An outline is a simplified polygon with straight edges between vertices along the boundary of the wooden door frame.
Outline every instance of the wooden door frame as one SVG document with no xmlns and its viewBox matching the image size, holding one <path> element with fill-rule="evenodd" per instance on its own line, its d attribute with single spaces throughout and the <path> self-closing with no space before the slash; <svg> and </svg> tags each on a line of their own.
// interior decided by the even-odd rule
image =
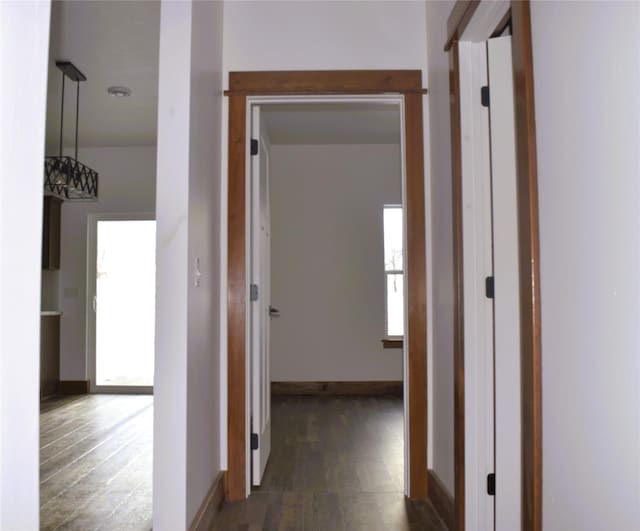
<svg viewBox="0 0 640 531">
<path fill-rule="evenodd" d="M 542 411 L 540 265 L 535 115 L 530 4 L 529 0 L 511 0 L 508 19 L 501 20 L 496 29 L 510 20 L 511 25 L 515 107 L 519 257 L 521 342 L 522 428 L 522 529 L 528 531 L 540 531 L 542 527 Z M 464 531 L 465 498 L 464 367 L 463 258 L 462 251 L 462 187 L 459 59 L 457 45 L 481 3 L 477 0 L 458 0 L 447 22 L 447 41 L 445 47 L 450 57 L 450 79 L 454 256 L 454 392 L 455 518 L 457 531 Z"/>
<path fill-rule="evenodd" d="M 228 467 L 226 475 L 226 497 L 230 500 L 246 499 L 246 380 L 247 358 L 246 318 L 248 294 L 246 253 L 247 249 L 246 214 L 247 96 L 298 95 L 317 96 L 332 95 L 401 94 L 404 98 L 405 172 L 407 241 L 406 258 L 407 294 L 407 351 L 408 361 L 405 397 L 407 402 L 409 435 L 408 445 L 409 469 L 409 497 L 423 500 L 427 495 L 427 395 L 426 304 L 425 183 L 422 99 L 424 92 L 420 70 L 351 70 L 337 71 L 230 72 L 229 77 L 229 90 L 224 93 L 229 97 L 228 152 L 228 382 Z"/>
</svg>

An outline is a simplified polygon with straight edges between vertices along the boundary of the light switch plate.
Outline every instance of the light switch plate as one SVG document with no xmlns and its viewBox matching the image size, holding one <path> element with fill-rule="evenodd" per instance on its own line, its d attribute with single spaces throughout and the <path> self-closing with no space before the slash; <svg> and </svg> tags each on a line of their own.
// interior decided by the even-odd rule
<svg viewBox="0 0 640 531">
<path fill-rule="evenodd" d="M 194 286 L 199 288 L 200 284 L 200 280 L 202 275 L 200 269 L 200 258 L 196 256 L 195 260 L 194 271 Z"/>
</svg>

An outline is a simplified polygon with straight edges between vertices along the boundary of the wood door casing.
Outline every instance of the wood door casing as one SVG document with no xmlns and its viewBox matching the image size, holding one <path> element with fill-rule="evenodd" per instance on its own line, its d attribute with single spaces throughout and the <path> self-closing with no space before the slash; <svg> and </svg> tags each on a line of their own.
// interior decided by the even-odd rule
<svg viewBox="0 0 640 531">
<path fill-rule="evenodd" d="M 387 71 L 231 72 L 229 78 L 229 95 L 228 234 L 228 469 L 226 476 L 226 495 L 229 500 L 245 499 L 246 484 L 246 371 L 247 367 L 246 320 L 247 289 L 246 252 L 246 114 L 247 96 L 273 95 L 382 94 L 391 92 L 405 95 L 404 115 L 405 133 L 407 246 L 408 312 L 408 366 L 409 452 L 410 472 L 409 495 L 413 498 L 427 498 L 427 368 L 426 345 L 426 282 L 423 125 L 422 102 L 422 76 L 420 70 L 392 70 Z"/>
<path fill-rule="evenodd" d="M 542 374 L 540 272 L 540 254 L 538 212 L 537 159 L 531 25 L 530 2 L 526 0 L 521 2 L 512 1 L 512 44 L 516 129 L 519 259 L 520 269 L 522 418 L 522 505 L 523 531 L 538 531 L 542 529 Z"/>
<path fill-rule="evenodd" d="M 246 236 L 245 201 L 246 185 L 245 181 L 246 103 L 246 96 L 236 96 L 229 99 L 229 135 L 228 148 L 229 152 L 228 197 L 228 341 L 228 470 L 225 476 L 226 484 L 226 497 L 230 500 L 243 499 L 246 486 L 246 420 L 245 416 L 246 400 L 246 287 Z"/>
</svg>

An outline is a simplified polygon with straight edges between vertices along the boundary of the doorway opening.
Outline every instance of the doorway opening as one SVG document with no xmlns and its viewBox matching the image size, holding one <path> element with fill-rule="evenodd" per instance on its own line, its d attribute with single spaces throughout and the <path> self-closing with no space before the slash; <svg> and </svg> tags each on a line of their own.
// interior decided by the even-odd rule
<svg viewBox="0 0 640 531">
<path fill-rule="evenodd" d="M 94 3 L 96 2 L 51 2 L 45 142 L 45 156 L 57 155 L 79 160 L 97 175 L 94 198 L 78 197 L 76 179 L 56 181 L 57 188 L 46 190 L 50 222 L 43 230 L 48 246 L 47 261 L 43 257 L 42 288 L 42 327 L 49 333 L 41 344 L 42 378 L 46 376 L 48 384 L 40 403 L 39 496 L 41 529 L 77 528 L 150 529 L 152 521 L 154 399 L 153 395 L 155 296 L 155 225 L 160 15 L 160 2 Z M 67 88 L 72 76 L 63 77 L 55 64 L 71 62 L 81 74 L 82 91 Z"/>
<path fill-rule="evenodd" d="M 377 457 L 379 483 L 368 480 L 366 488 L 405 491 L 403 408 L 402 394 L 405 300 L 403 262 L 404 243 L 402 99 L 395 96 L 383 98 L 293 98 L 251 99 L 250 234 L 251 457 L 251 484 L 265 488 L 262 480 L 272 450 L 273 456 L 264 481 L 273 488 L 284 487 L 282 471 L 291 452 L 311 452 L 312 439 L 329 451 L 348 453 L 349 442 L 324 440 L 326 433 L 339 432 L 341 406 L 345 416 L 356 398 L 376 396 L 378 400 L 359 404 L 363 410 L 373 408 L 368 421 L 383 424 L 377 417 L 376 406 L 397 412 L 388 429 L 389 437 L 373 438 L 368 446 Z M 316 435 L 307 432 L 297 444 L 272 429 L 270 394 L 274 393 L 275 417 L 291 409 L 309 407 L 308 415 L 321 414 L 327 404 L 317 396 L 332 397 L 333 425 L 330 415 L 320 421 L 324 427 Z M 363 470 L 351 475 L 349 487 L 357 491 L 358 477 L 366 475 Z M 348 432 L 352 436 L 359 431 L 357 421 L 366 418 L 353 415 L 354 424 Z M 389 349 L 384 342 L 395 339 L 399 348 Z M 319 490 L 332 487 L 319 481 L 315 485 Z M 272 420 L 282 429 L 282 418 Z M 351 459 L 360 462 L 356 452 Z"/>
<path fill-rule="evenodd" d="M 422 136 L 422 84 L 420 71 L 329 71 L 325 72 L 255 72 L 230 74 L 229 107 L 229 225 L 228 276 L 229 280 L 228 333 L 228 447 L 227 500 L 245 499 L 251 491 L 252 443 L 257 442 L 267 423 L 257 424 L 257 431 L 252 431 L 255 421 L 252 417 L 251 313 L 253 293 L 251 278 L 251 182 L 252 150 L 251 133 L 253 105 L 284 102 L 296 103 L 351 102 L 393 102 L 401 108 L 401 134 L 404 139 L 401 158 L 404 162 L 404 201 L 406 225 L 405 243 L 406 279 L 404 284 L 406 319 L 403 368 L 405 418 L 405 494 L 413 498 L 426 498 L 426 293 L 423 141 Z M 380 281 L 384 286 L 384 270 L 381 258 Z M 267 381 L 261 370 L 261 374 L 264 397 Z"/>
</svg>

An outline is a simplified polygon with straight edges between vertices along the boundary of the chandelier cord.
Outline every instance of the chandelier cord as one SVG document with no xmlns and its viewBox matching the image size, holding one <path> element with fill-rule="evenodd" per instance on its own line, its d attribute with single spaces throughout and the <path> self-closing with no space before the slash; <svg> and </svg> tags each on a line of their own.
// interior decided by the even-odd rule
<svg viewBox="0 0 640 531">
<path fill-rule="evenodd" d="M 63 70 L 62 75 L 62 91 L 61 104 L 60 127 L 60 131 L 59 152 L 59 156 L 62 157 L 63 153 L 63 132 L 64 110 L 64 106 L 65 84 L 65 74 Z"/>
<path fill-rule="evenodd" d="M 75 142 L 75 158 L 77 161 L 78 157 L 78 134 L 79 112 L 79 92 L 80 82 L 78 79 L 76 82 L 77 86 L 76 103 L 76 107 Z"/>
</svg>

